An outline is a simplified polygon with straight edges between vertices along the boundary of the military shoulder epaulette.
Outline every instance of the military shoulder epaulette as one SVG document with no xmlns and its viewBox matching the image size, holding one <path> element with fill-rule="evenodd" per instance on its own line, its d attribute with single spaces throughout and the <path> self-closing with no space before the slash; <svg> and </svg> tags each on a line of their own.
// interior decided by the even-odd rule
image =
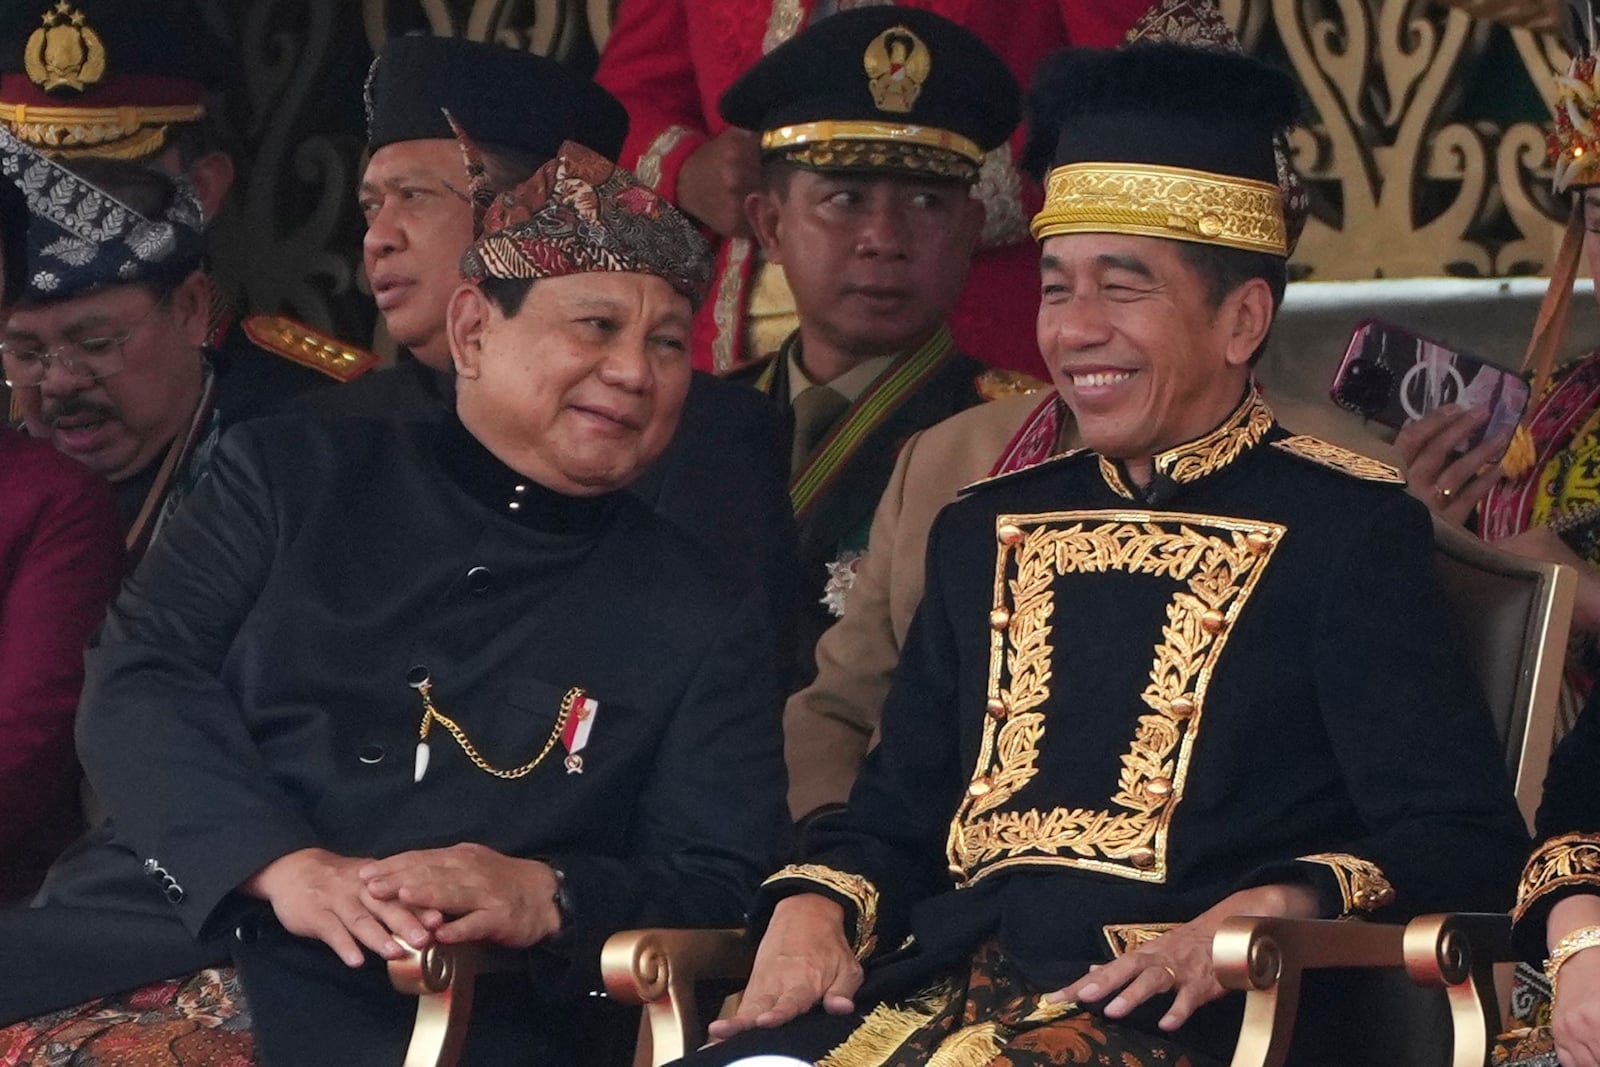
<svg viewBox="0 0 1600 1067">
<path fill-rule="evenodd" d="M 378 358 L 375 354 L 348 344 L 287 317 L 275 315 L 253 315 L 244 319 L 241 325 L 247 337 L 259 347 L 318 371 L 343 383 L 347 383 L 377 366 Z"/>
<path fill-rule="evenodd" d="M 1007 482 L 1024 476 L 1028 476 L 1047 468 L 1053 468 L 1067 461 L 1088 453 L 1089 449 L 1080 447 L 1058 453 L 1040 461 L 1013 470 L 991 475 L 963 486 L 957 495 L 963 496 L 1001 482 Z"/>
<path fill-rule="evenodd" d="M 1388 464 L 1315 437 L 1304 435 L 1294 435 L 1272 442 L 1273 446 L 1307 461 L 1365 480 L 1404 485 L 1405 477 L 1398 469 Z"/>
<path fill-rule="evenodd" d="M 974 384 L 978 394 L 984 401 L 995 401 L 1017 396 L 1033 395 L 1049 387 L 1048 383 L 1018 371 L 992 368 L 975 377 Z"/>
</svg>

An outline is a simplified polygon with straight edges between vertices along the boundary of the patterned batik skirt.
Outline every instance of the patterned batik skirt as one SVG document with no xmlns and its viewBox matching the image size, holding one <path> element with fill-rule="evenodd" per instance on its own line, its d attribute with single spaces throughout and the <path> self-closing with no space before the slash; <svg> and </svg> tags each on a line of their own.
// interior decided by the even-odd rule
<svg viewBox="0 0 1600 1067">
<path fill-rule="evenodd" d="M 207 969 L 188 977 L 165 981 L 0 1028 L 0 1067 L 252 1067 L 255 1061 L 250 1015 L 232 967 Z"/>
<path fill-rule="evenodd" d="M 1526 964 L 1518 964 L 1512 990 L 1510 1018 L 1515 1027 L 1499 1037 L 1493 1045 L 1490 1061 L 1492 1067 L 1559 1067 L 1550 1030 L 1551 1000 L 1549 984 L 1542 971 Z"/>
<path fill-rule="evenodd" d="M 899 1005 L 883 1005 L 871 1012 L 849 1038 L 818 1062 L 818 1067 L 1057 1067 L 1061 1065 L 1114 1065 L 1118 1067 L 1208 1067 L 1203 1061 L 1165 1039 L 1110 1022 L 1069 1004 L 1049 1005 L 1021 982 L 996 945 L 989 943 L 974 955 L 969 974 Z"/>
</svg>

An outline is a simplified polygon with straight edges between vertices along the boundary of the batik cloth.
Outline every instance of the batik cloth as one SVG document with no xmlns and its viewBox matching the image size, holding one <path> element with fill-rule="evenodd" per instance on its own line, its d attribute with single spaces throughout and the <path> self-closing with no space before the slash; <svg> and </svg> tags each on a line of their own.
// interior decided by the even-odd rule
<svg viewBox="0 0 1600 1067">
<path fill-rule="evenodd" d="M 1072 1004 L 1045 1004 L 1042 994 L 1025 984 L 993 941 L 975 952 L 969 973 L 901 1005 L 883 1005 L 871 1012 L 851 1036 L 817 1063 L 819 1067 L 1052 1067 L 1113 1064 L 1117 1067 L 1209 1067 L 1210 1062 L 1197 1058 L 1166 1039 L 1138 1031 L 1085 1011 Z"/>
<path fill-rule="evenodd" d="M 0 1030 L 0 1067 L 223 1067 L 253 1067 L 255 1060 L 251 1017 L 233 967 L 206 969 L 190 976 L 168 980 L 19 1022 Z"/>
</svg>

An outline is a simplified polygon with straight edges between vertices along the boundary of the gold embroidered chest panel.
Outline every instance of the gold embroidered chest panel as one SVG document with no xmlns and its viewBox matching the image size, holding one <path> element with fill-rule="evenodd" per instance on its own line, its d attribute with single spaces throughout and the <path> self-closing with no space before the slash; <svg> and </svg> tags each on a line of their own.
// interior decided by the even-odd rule
<svg viewBox="0 0 1600 1067">
<path fill-rule="evenodd" d="M 1233 629 L 1287 531 L 1279 523 L 1195 513 L 1098 509 L 996 516 L 996 550 L 986 710 L 977 761 L 949 830 L 946 855 L 957 885 L 969 885 L 1006 868 L 1064 866 L 1153 883 L 1167 880 L 1171 822 L 1183 796 L 1213 674 Z M 1062 585 L 1088 576 L 1114 574 L 1170 587 L 1142 692 L 1130 693 L 1132 716 L 1117 708 L 1088 708 L 1086 714 L 1131 720 L 1114 792 L 1097 805 L 1041 808 L 1029 793 L 1049 744 L 1073 745 L 1076 710 L 1052 699 L 1057 659 L 1052 619 Z"/>
</svg>

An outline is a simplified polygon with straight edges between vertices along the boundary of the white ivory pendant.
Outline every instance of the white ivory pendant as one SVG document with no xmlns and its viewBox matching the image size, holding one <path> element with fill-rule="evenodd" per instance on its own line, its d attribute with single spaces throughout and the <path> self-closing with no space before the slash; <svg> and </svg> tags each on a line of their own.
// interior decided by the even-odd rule
<svg viewBox="0 0 1600 1067">
<path fill-rule="evenodd" d="M 414 783 L 420 783 L 428 769 L 430 757 L 430 749 L 427 742 L 421 740 L 416 747 L 414 770 Z"/>
</svg>

